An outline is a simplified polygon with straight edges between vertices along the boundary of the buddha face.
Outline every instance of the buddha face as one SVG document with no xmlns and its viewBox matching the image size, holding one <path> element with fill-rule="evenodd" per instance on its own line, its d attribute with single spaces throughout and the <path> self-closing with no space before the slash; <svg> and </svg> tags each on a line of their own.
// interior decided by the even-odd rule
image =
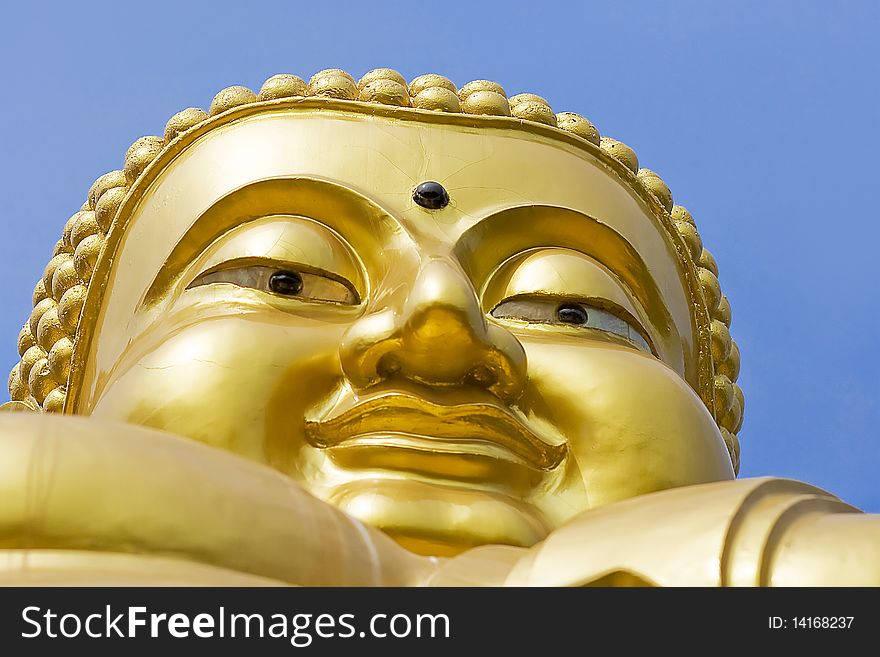
<svg viewBox="0 0 880 657">
<path fill-rule="evenodd" d="M 651 491 L 734 477 L 717 425 L 697 395 L 696 331 L 682 263 L 649 206 L 597 152 L 505 119 L 485 121 L 413 113 L 408 119 L 369 110 L 287 106 L 240 116 L 193 137 L 144 182 L 139 202 L 116 220 L 120 236 L 107 258 L 107 281 L 84 367 L 76 411 L 159 428 L 264 463 L 326 501 L 425 554 L 448 554 L 479 544 L 531 545 L 581 511 Z M 433 180 L 448 192 L 448 203 L 416 203 L 414 188 Z"/>
</svg>

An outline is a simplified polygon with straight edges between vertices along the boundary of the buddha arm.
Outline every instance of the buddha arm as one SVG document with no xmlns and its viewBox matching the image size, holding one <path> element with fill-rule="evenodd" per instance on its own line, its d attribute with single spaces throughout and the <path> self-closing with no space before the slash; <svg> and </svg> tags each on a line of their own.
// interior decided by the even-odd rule
<svg viewBox="0 0 880 657">
<path fill-rule="evenodd" d="M 276 471 L 195 442 L 141 427 L 91 418 L 0 412 L 0 584 L 206 584 L 405 585 L 421 579 L 429 561 L 405 551 L 378 530 L 369 528 L 312 496 Z"/>
<path fill-rule="evenodd" d="M 674 489 L 627 500 L 581 514 L 531 549 L 483 545 L 452 559 L 433 561 L 408 553 L 379 531 L 365 526 L 310 495 L 280 473 L 204 445 L 146 428 L 94 419 L 0 412 L 0 584 L 172 584 L 441 585 L 792 585 L 880 585 L 880 517 L 861 513 L 818 488 L 786 479 L 745 479 Z"/>
<path fill-rule="evenodd" d="M 822 490 L 797 481 L 778 479 L 746 479 L 672 489 L 635 498 L 583 513 L 533 548 L 512 568 L 504 583 L 511 585 L 648 585 L 679 586 L 880 585 L 880 516 L 864 514 Z"/>
<path fill-rule="evenodd" d="M 880 516 L 871 514 L 835 513 L 812 513 L 803 515 L 791 523 L 769 556 L 766 583 L 773 586 L 880 586 Z"/>
</svg>

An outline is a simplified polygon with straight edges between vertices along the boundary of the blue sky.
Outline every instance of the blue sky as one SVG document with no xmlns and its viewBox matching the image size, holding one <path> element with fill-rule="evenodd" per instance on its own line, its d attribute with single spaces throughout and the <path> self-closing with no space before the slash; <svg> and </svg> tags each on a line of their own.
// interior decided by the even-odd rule
<svg viewBox="0 0 880 657">
<path fill-rule="evenodd" d="M 6 7 L 0 34 L 2 80 L 0 172 L 3 194 L 0 255 L 5 281 L 0 290 L 0 364 L 6 373 L 17 360 L 15 337 L 30 309 L 30 294 L 67 217 L 77 209 L 94 177 L 120 166 L 127 146 L 140 135 L 160 133 L 168 116 L 187 106 L 207 107 L 217 90 L 236 83 L 256 88 L 270 75 L 286 71 L 306 77 L 323 68 L 340 67 L 357 76 L 380 65 L 397 68 L 409 79 L 426 72 L 442 73 L 460 85 L 476 77 L 500 81 L 510 94 L 528 91 L 545 96 L 557 110 L 575 110 L 635 149 L 643 165 L 657 171 L 696 218 L 704 241 L 719 262 L 722 285 L 733 305 L 733 334 L 743 353 L 741 383 L 746 395 L 742 476 L 779 475 L 810 481 L 869 511 L 880 512 L 878 421 L 880 417 L 880 359 L 874 333 L 880 325 L 878 285 L 873 277 L 880 232 L 876 199 L 878 134 L 880 4 L 872 2 L 504 2 L 382 3 L 211 2 L 14 3 Z"/>
</svg>

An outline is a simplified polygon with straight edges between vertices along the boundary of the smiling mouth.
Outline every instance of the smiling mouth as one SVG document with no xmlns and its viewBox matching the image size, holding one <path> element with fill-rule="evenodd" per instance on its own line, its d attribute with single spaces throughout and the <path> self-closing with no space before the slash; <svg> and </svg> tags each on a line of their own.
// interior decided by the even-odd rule
<svg viewBox="0 0 880 657">
<path fill-rule="evenodd" d="M 397 393 L 385 393 L 363 401 L 336 415 L 317 421 L 307 421 L 305 425 L 306 440 L 315 447 L 332 450 L 381 448 L 400 449 L 439 457 L 460 456 L 486 458 L 510 462 L 544 471 L 553 470 L 562 462 L 567 452 L 567 445 L 562 439 L 551 440 L 539 436 L 510 411 L 492 403 L 468 403 L 449 405 L 438 404 L 419 397 Z"/>
</svg>

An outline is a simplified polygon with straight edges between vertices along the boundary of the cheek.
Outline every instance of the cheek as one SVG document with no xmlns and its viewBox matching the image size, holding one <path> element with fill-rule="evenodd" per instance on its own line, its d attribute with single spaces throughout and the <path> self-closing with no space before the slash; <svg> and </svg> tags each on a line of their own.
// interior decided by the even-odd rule
<svg viewBox="0 0 880 657">
<path fill-rule="evenodd" d="M 339 384 L 338 347 L 344 328 L 323 324 L 319 327 L 281 325 L 241 318 L 222 318 L 199 323 L 181 330 L 142 338 L 131 345 L 129 352 L 138 354 L 121 373 L 115 373 L 92 413 L 163 430 L 226 449 L 293 474 L 295 459 L 303 445 L 303 423 L 306 410 L 326 399 Z"/>
<path fill-rule="evenodd" d="M 529 363 L 529 387 L 521 402 L 524 411 L 546 420 L 560 429 L 568 439 L 588 496 L 587 505 L 592 507 L 665 488 L 734 478 L 723 440 L 711 415 L 691 388 L 672 370 L 657 359 L 628 348 L 595 342 L 573 341 L 569 343 L 525 342 Z"/>
</svg>

